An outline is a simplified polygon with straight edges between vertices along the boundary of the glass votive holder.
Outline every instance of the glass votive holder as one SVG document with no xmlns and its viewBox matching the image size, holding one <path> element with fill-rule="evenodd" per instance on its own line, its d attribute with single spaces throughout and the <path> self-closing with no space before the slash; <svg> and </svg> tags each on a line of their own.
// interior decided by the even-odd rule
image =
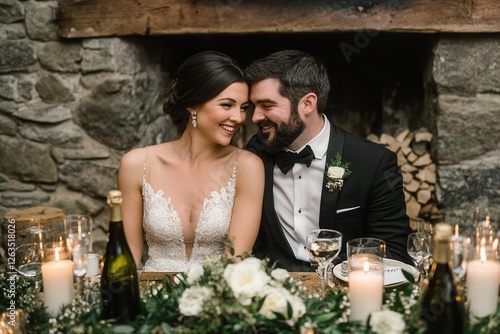
<svg viewBox="0 0 500 334">
<path fill-rule="evenodd" d="M 372 238 L 360 238 L 347 241 L 348 282 L 348 296 L 350 304 L 350 313 L 349 317 L 350 321 L 358 321 L 365 323 L 371 313 L 381 310 L 382 306 L 384 279 L 384 265 L 383 260 L 385 257 L 386 245 L 383 240 Z"/>
<path fill-rule="evenodd" d="M 73 263 L 70 259 L 70 253 L 64 246 L 66 242 L 57 242 L 55 243 L 48 243 L 44 244 L 43 259 L 43 263 L 41 267 L 43 287 L 44 291 L 43 295 L 44 303 L 49 314 L 56 316 L 61 307 L 72 302 L 74 298 L 74 294 Z"/>
<path fill-rule="evenodd" d="M 492 225 L 486 223 L 476 227 L 476 246 L 479 247 L 482 245 L 492 245 L 496 237 L 495 235 L 495 231 Z"/>
<path fill-rule="evenodd" d="M 481 318 L 495 314 L 497 309 L 497 302 L 500 280 L 500 265 L 493 252 L 486 250 L 491 249 L 492 245 L 481 245 L 471 253 L 471 256 L 467 266 L 466 284 L 467 290 L 467 301 L 470 313 L 475 317 Z"/>
<path fill-rule="evenodd" d="M 469 258 L 472 245 L 471 238 L 463 235 L 454 234 L 451 239 L 450 244 L 451 255 L 449 263 L 452 270 L 455 276 L 457 281 L 465 280 L 467 269 L 467 263 Z"/>
</svg>

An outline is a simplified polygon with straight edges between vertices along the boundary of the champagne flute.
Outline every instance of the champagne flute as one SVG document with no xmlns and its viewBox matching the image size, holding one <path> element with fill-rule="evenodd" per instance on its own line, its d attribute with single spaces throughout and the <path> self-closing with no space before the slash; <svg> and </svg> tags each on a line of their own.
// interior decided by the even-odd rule
<svg viewBox="0 0 500 334">
<path fill-rule="evenodd" d="M 87 272 L 87 254 L 91 252 L 92 246 L 92 219 L 90 216 L 82 215 L 69 215 L 65 217 L 67 234 L 66 239 L 68 248 L 72 255 L 72 260 L 74 264 L 74 274 L 76 281 L 76 293 L 78 298 L 83 298 L 84 292 L 84 278 Z"/>
<path fill-rule="evenodd" d="M 318 263 L 318 268 L 317 272 L 321 275 L 322 287 L 322 295 L 325 296 L 325 286 L 327 279 L 327 270 L 328 266 L 338 255 L 342 247 L 342 234 L 338 231 L 326 229 L 316 229 L 309 232 L 306 238 L 307 248 L 311 259 Z"/>
<path fill-rule="evenodd" d="M 431 255 L 432 249 L 432 243 L 431 236 L 427 233 L 420 232 L 411 233 L 408 237 L 407 246 L 407 250 L 408 254 L 412 257 L 416 266 L 419 271 L 422 278 L 426 278 L 428 275 L 429 263 L 429 259 Z"/>
<path fill-rule="evenodd" d="M 91 254 L 93 245 L 92 238 L 93 220 L 91 216 L 85 215 L 66 215 L 65 217 L 67 233 L 67 237 L 71 239 L 82 239 L 86 245 L 87 251 Z"/>
</svg>

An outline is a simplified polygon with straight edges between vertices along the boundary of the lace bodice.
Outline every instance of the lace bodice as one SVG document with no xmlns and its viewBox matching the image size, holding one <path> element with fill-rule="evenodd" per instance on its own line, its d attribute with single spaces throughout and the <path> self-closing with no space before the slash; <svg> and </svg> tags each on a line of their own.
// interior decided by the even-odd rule
<svg viewBox="0 0 500 334">
<path fill-rule="evenodd" d="M 143 225 L 148 247 L 148 258 L 142 271 L 175 272 L 185 272 L 191 264 L 204 262 L 207 256 L 218 259 L 224 251 L 224 243 L 228 233 L 236 191 L 236 162 L 231 176 L 226 186 L 221 188 L 219 192 L 212 191 L 209 198 L 205 199 L 196 227 L 194 243 L 191 256 L 189 260 L 187 258 L 181 221 L 170 199 L 166 199 L 162 190 L 155 192 L 144 176 L 142 192 L 143 198 Z"/>
</svg>

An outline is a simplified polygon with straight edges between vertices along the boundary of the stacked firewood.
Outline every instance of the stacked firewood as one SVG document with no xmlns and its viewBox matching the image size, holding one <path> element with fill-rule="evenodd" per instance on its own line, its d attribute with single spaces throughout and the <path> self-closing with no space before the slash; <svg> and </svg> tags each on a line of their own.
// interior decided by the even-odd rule
<svg viewBox="0 0 500 334">
<path fill-rule="evenodd" d="M 405 130 L 394 136 L 383 134 L 380 136 L 370 134 L 367 139 L 385 146 L 397 154 L 399 166 L 403 177 L 403 184 L 408 215 L 412 226 L 416 225 L 416 221 L 437 221 L 441 219 L 441 213 L 437 205 L 436 191 L 436 165 L 432 160 L 430 152 L 432 137 L 432 133 L 423 128 L 413 132 Z"/>
</svg>

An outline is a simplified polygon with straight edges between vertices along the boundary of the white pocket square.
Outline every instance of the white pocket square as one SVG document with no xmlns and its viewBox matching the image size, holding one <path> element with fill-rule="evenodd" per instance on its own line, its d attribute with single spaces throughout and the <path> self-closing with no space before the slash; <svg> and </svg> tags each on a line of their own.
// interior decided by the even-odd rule
<svg viewBox="0 0 500 334">
<path fill-rule="evenodd" d="M 354 207 L 346 208 L 337 210 L 336 213 L 338 213 L 336 214 L 350 211 L 360 208 L 360 206 L 356 206 Z"/>
</svg>

